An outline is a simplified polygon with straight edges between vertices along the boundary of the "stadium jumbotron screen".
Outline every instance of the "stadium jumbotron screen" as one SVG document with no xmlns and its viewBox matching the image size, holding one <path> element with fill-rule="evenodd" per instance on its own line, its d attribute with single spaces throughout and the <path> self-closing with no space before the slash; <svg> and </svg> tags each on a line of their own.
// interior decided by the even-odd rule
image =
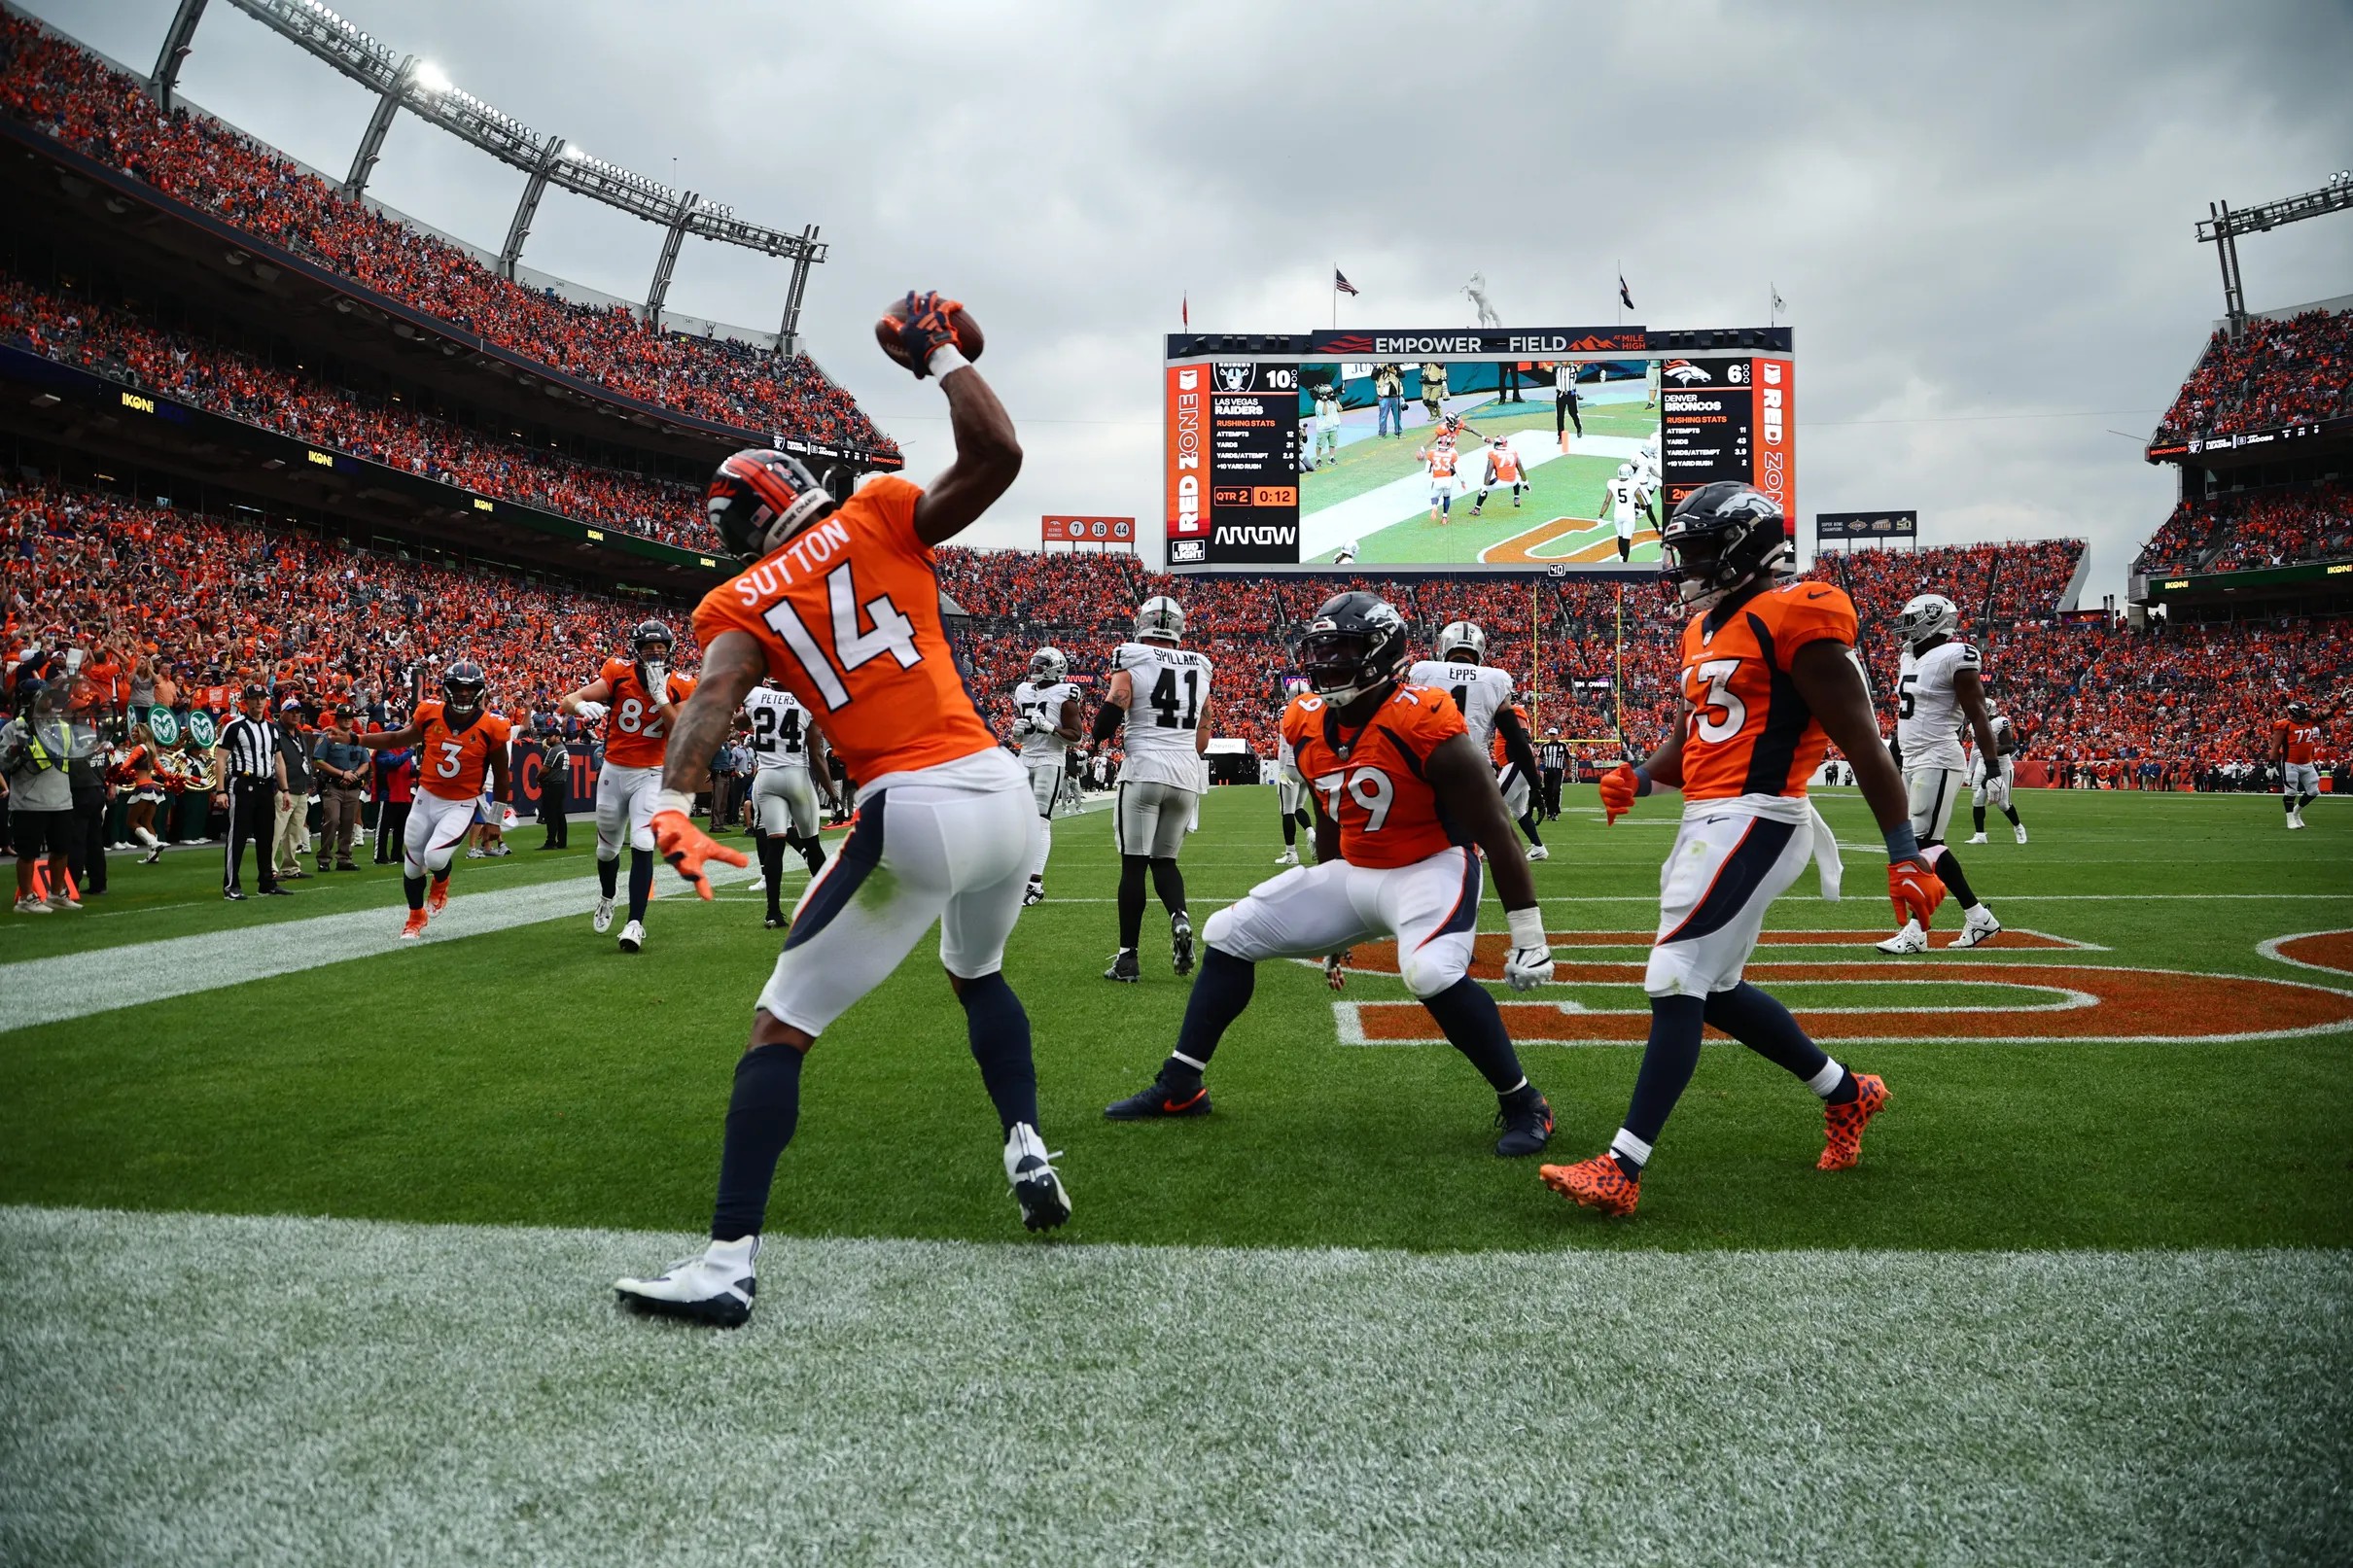
<svg viewBox="0 0 2353 1568">
<path fill-rule="evenodd" d="M 1726 477 L 1756 483 L 1794 516 L 1794 379 L 1789 328 L 1663 331 L 1619 327 L 1525 330 L 1342 331 L 1285 334 L 1171 334 L 1164 365 L 1166 560 L 1171 571 L 1316 569 L 1355 564 L 1394 569 L 1652 573 L 1660 556 L 1657 525 L 1690 489 Z"/>
</svg>

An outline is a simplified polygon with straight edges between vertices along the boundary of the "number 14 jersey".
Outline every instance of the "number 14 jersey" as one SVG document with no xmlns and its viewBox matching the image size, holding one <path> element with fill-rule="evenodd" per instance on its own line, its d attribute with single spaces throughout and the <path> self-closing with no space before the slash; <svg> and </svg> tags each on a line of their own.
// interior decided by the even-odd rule
<svg viewBox="0 0 2353 1568">
<path fill-rule="evenodd" d="M 1114 668 L 1131 674 L 1132 693 L 1125 722 L 1124 760 L 1117 780 L 1122 783 L 1159 783 L 1199 791 L 1205 783 L 1195 745 L 1196 732 L 1209 705 L 1212 673 L 1211 660 L 1197 651 L 1154 644 L 1132 642 L 1119 645 L 1114 654 Z"/>
<path fill-rule="evenodd" d="M 863 794 L 891 777 L 998 751 L 997 738 L 976 713 L 955 662 L 942 623 L 932 549 L 916 535 L 912 521 L 921 487 L 894 475 L 871 480 L 837 508 L 705 597 L 693 616 L 694 633 L 706 652 L 719 635 L 741 630 L 759 641 L 770 673 L 810 711 Z M 1015 787 L 1027 782 L 1007 758 L 1001 778 L 975 779 L 976 787 Z"/>
</svg>

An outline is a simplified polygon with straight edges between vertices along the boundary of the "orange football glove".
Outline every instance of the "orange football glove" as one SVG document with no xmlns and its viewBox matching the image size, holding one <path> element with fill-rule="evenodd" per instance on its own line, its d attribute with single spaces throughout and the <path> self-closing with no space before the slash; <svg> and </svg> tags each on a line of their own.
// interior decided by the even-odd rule
<svg viewBox="0 0 2353 1568">
<path fill-rule="evenodd" d="M 684 808 L 672 804 L 655 813 L 650 820 L 658 853 L 695 889 L 702 899 L 709 900 L 714 896 L 705 872 L 706 863 L 713 860 L 739 867 L 749 865 L 749 858 L 741 852 L 717 843 L 696 827 Z"/>
<path fill-rule="evenodd" d="M 1598 782 L 1599 796 L 1605 813 L 1605 825 L 1612 825 L 1618 817 L 1630 811 L 1638 794 L 1640 782 L 1633 765 L 1622 762 L 1618 767 L 1603 775 Z"/>
<path fill-rule="evenodd" d="M 1917 921 L 1924 928 L 1947 894 L 1946 885 L 1924 863 L 1908 859 L 1891 862 L 1888 868 L 1889 894 L 1898 922 Z"/>
</svg>

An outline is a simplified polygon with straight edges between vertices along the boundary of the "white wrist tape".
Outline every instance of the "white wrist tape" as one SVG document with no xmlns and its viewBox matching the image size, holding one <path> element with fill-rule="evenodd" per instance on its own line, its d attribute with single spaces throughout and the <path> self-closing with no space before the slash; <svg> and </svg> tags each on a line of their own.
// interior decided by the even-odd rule
<svg viewBox="0 0 2353 1568">
<path fill-rule="evenodd" d="M 1531 907 L 1507 911 L 1507 924 L 1511 946 L 1516 949 L 1546 948 L 1548 944 L 1540 908 Z"/>
<path fill-rule="evenodd" d="M 927 362 L 929 373 L 935 379 L 942 378 L 955 369 L 968 367 L 969 363 L 953 342 L 942 345 L 933 351 Z"/>
<path fill-rule="evenodd" d="M 676 811 L 685 816 L 692 816 L 692 796 L 671 789 L 663 789 L 657 793 L 655 804 L 655 815 L 667 811 Z"/>
</svg>

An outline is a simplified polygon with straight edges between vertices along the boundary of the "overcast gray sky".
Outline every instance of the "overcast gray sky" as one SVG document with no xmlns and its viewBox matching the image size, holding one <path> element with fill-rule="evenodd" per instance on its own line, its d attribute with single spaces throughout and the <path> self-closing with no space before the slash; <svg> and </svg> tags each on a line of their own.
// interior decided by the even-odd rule
<svg viewBox="0 0 2353 1568">
<path fill-rule="evenodd" d="M 2222 307 L 2214 252 L 2191 237 L 2211 197 L 2245 203 L 2309 190 L 2353 161 L 2353 5 L 2309 3 L 1937 6 L 1066 4 L 650 5 L 592 0 L 337 0 L 347 18 L 538 130 L 779 226 L 821 223 L 832 259 L 814 275 L 803 325 L 813 352 L 905 446 L 918 478 L 948 460 L 941 399 L 882 360 L 869 335 L 878 307 L 913 284 L 962 296 L 990 332 L 985 367 L 1022 430 L 1028 466 L 974 541 L 1035 544 L 1040 512 L 1158 514 L 1159 343 L 1188 293 L 1196 329 L 1274 331 L 1324 325 L 1335 262 L 1364 293 L 1342 306 L 1344 326 L 1467 326 L 1461 281 L 1478 269 L 1507 325 L 1607 323 L 1621 261 L 1644 323 L 1658 328 L 1759 324 L 1776 283 L 1797 334 L 1799 510 L 1917 506 L 1925 542 L 2080 534 L 2094 541 L 2092 592 L 2121 591 L 2128 556 L 2170 507 L 2170 471 L 2144 466 L 2138 450 Z M 343 170 L 371 106 L 365 92 L 224 3 L 212 5 L 181 81 L 190 99 L 324 169 Z M 522 176 L 406 117 L 392 134 L 372 191 L 393 206 L 489 247 L 502 240 Z M 588 285 L 642 298 L 660 241 L 656 230 L 564 192 L 549 192 L 524 260 Z M 2260 235 L 2240 251 L 2256 309 L 2353 293 L 2353 214 Z M 673 309 L 769 328 L 781 312 L 784 264 L 702 244 L 681 259 Z M 30 0 L 37 15 L 142 72 L 152 65 L 174 0 Z"/>
</svg>

